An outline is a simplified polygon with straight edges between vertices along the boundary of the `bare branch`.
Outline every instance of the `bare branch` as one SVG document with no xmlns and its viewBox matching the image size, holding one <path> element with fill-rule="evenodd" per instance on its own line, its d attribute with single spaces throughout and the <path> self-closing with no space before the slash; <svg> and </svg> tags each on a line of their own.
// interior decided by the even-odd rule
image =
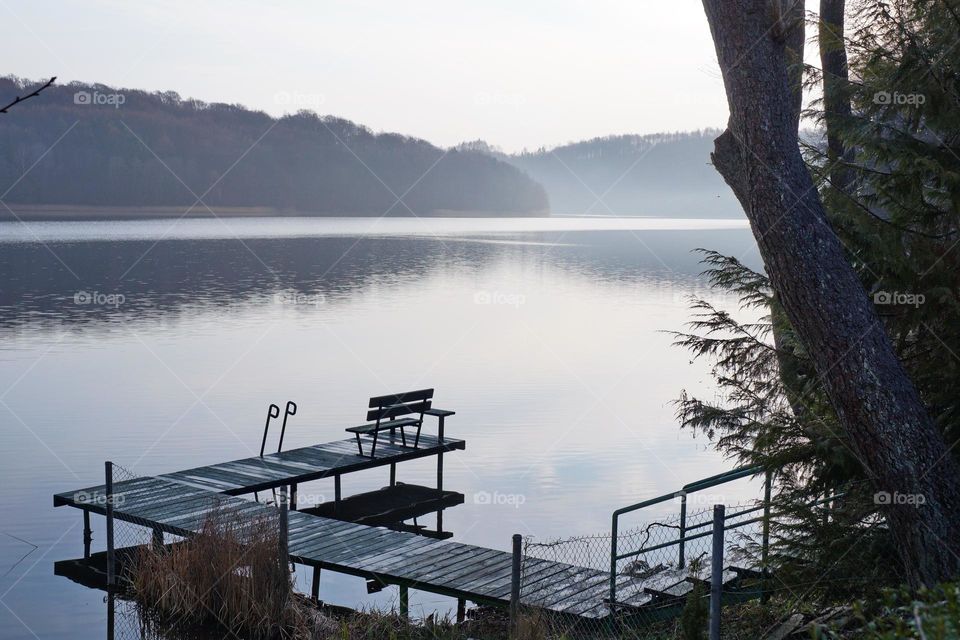
<svg viewBox="0 0 960 640">
<path fill-rule="evenodd" d="M 0 109 L 0 113 L 7 113 L 10 108 L 31 98 L 36 97 L 44 90 L 53 85 L 57 78 L 54 76 L 43 85 L 36 89 L 32 92 L 24 96 L 18 96 L 10 103 Z"/>
</svg>

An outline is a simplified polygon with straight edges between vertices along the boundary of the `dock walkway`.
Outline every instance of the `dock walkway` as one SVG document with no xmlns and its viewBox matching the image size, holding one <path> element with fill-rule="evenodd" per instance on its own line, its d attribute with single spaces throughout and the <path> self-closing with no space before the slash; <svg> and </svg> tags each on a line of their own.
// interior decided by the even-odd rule
<svg viewBox="0 0 960 640">
<path fill-rule="evenodd" d="M 377 581 L 487 604 L 508 605 L 510 596 L 512 555 L 507 552 L 377 527 L 355 524 L 290 510 L 288 514 L 288 550 L 291 561 L 321 569 L 328 569 Z M 114 485 L 114 518 L 174 535 L 188 537 L 199 531 L 208 513 L 215 508 L 227 509 L 246 519 L 276 515 L 276 507 L 194 486 L 165 477 L 143 477 Z M 608 611 L 603 599 L 608 590 L 607 573 L 546 560 L 528 560 L 525 588 L 521 601 L 558 612 L 587 617 L 604 617 Z M 105 514 L 105 494 L 103 485 L 56 495 L 56 503 Z"/>
<path fill-rule="evenodd" d="M 291 508 L 288 512 L 287 548 L 291 561 L 313 567 L 315 594 L 321 568 L 356 576 L 384 585 L 395 585 L 501 607 L 510 603 L 513 557 L 511 553 L 384 527 L 359 524 L 296 510 L 296 484 L 331 477 L 336 481 L 336 504 L 340 505 L 340 477 L 345 474 L 390 465 L 390 486 L 395 486 L 395 465 L 402 461 L 437 456 L 437 489 L 442 489 L 443 454 L 465 448 L 465 440 L 421 435 L 419 448 L 404 446 L 391 437 L 380 440 L 376 459 L 358 455 L 355 440 L 348 439 L 164 474 L 113 483 L 113 517 L 151 529 L 161 539 L 161 532 L 189 538 L 199 531 L 212 509 L 226 509 L 247 520 L 278 513 L 277 507 L 239 496 L 285 486 L 291 488 Z M 527 556 L 523 558 L 521 603 L 572 616 L 597 619 L 609 616 L 610 575 L 605 571 Z M 646 580 L 628 575 L 617 575 L 617 593 L 633 595 L 618 597 L 617 608 L 637 608 L 655 604 L 673 587 L 684 587 L 684 576 L 668 572 Z M 84 511 L 86 555 L 89 555 L 89 514 L 106 514 L 106 491 L 103 485 L 54 495 L 54 506 L 71 506 Z"/>
<path fill-rule="evenodd" d="M 363 470 L 385 466 L 420 458 L 435 456 L 442 460 L 442 453 L 465 449 L 465 441 L 447 437 L 440 440 L 437 436 L 424 434 L 420 438 L 420 445 L 417 449 L 402 446 L 398 439 L 381 438 L 376 457 L 359 456 L 354 439 L 347 439 L 237 460 L 159 475 L 159 477 L 229 495 L 238 495 L 331 477 L 336 477 Z M 438 481 L 442 473 L 442 466 L 438 471 Z"/>
</svg>

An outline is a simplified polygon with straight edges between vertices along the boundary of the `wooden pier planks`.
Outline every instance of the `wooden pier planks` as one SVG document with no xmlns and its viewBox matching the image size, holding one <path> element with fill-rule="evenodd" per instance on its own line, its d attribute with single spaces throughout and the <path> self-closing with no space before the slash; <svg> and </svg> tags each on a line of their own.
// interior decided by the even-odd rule
<svg viewBox="0 0 960 640">
<path fill-rule="evenodd" d="M 310 446 L 277 453 L 203 466 L 161 475 L 156 477 L 198 489 L 231 495 L 239 495 L 365 470 L 452 451 L 465 449 L 465 441 L 449 438 L 439 441 L 436 436 L 425 434 L 420 439 L 421 446 L 416 449 L 401 446 L 385 436 L 378 444 L 376 459 L 357 455 L 355 441 L 350 439 Z M 54 507 L 67 503 L 71 495 L 79 492 L 67 492 L 54 495 Z M 80 490 L 91 494 L 103 492 L 103 485 Z M 143 482 L 142 478 L 131 482 Z"/>
<path fill-rule="evenodd" d="M 355 439 L 347 439 L 275 453 L 179 471 L 158 476 L 232 495 L 237 495 L 330 477 L 415 459 L 433 456 L 446 452 L 465 449 L 465 441 L 446 437 L 441 441 L 434 435 L 422 434 L 419 448 L 402 447 L 399 438 L 382 437 L 378 443 L 376 459 L 358 455 Z"/>
<path fill-rule="evenodd" d="M 436 455 L 465 448 L 465 441 L 423 434 L 418 449 L 401 446 L 398 438 L 383 437 L 378 443 L 376 459 L 358 455 L 354 439 L 349 439 L 174 472 L 156 477 L 145 477 L 114 483 L 114 515 L 118 519 L 181 536 L 195 535 L 211 510 L 221 507 L 249 520 L 278 515 L 276 507 L 237 497 L 243 494 L 319 479 Z M 412 533 L 342 521 L 292 510 L 288 514 L 288 549 L 292 561 L 407 587 L 486 603 L 507 604 L 510 596 L 512 555 L 508 552 L 416 535 Z M 586 617 L 602 618 L 610 611 L 604 603 L 608 574 L 602 571 L 545 560 L 527 558 L 522 603 Z M 54 495 L 54 506 L 66 505 L 105 514 L 105 498 L 103 485 Z"/>
<path fill-rule="evenodd" d="M 427 591 L 483 602 L 506 604 L 509 599 L 512 556 L 507 552 L 326 518 L 291 510 L 288 514 L 288 546 L 291 559 L 300 563 Z M 241 498 L 207 490 L 163 477 L 150 477 L 115 483 L 114 516 L 118 519 L 182 536 L 190 536 L 199 530 L 208 512 L 216 508 L 228 510 L 246 519 L 277 516 L 277 508 Z M 599 585 L 603 584 L 607 573 L 544 560 L 531 560 L 531 565 L 545 577 L 535 590 L 520 600 L 537 607 L 556 601 L 558 611 L 576 611 L 591 617 L 603 617 L 607 612 Z M 58 503 L 104 513 L 105 497 L 101 486 L 57 495 Z M 576 584 L 562 578 L 576 577 Z"/>
</svg>

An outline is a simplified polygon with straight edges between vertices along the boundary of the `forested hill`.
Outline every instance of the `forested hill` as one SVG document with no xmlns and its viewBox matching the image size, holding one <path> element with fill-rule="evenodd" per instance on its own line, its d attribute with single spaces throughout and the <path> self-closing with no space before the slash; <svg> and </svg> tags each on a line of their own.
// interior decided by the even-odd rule
<svg viewBox="0 0 960 640">
<path fill-rule="evenodd" d="M 378 134 L 347 120 L 304 112 L 278 119 L 239 106 L 187 100 L 172 92 L 148 92 L 74 83 L 54 87 L 0 116 L 0 184 L 15 185 L 3 200 L 28 205 L 79 205 L 91 207 L 190 207 L 200 197 L 209 207 L 259 207 L 283 212 L 340 215 L 526 215 L 547 213 L 549 204 L 543 188 L 514 166 L 483 153 L 466 150 L 445 151 L 422 140 L 389 133 Z M 20 80 L 0 78 L 0 104 L 26 92 Z"/>
<path fill-rule="evenodd" d="M 557 147 L 512 155 L 499 154 L 481 142 L 462 145 L 458 148 L 486 151 L 515 165 L 545 187 L 554 214 L 631 215 L 686 217 L 743 217 L 742 209 L 721 177 L 709 163 L 714 140 L 721 131 L 708 129 L 694 132 L 646 135 L 622 135 L 598 138 Z"/>
</svg>

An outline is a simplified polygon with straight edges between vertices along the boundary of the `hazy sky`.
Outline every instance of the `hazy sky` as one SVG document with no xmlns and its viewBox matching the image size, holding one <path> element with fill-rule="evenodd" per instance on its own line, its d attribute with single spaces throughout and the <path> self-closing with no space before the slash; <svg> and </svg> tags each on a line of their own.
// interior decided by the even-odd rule
<svg viewBox="0 0 960 640">
<path fill-rule="evenodd" d="M 347 118 L 374 128 L 419 136 L 442 146 L 480 138 L 510 151 L 615 133 L 646 133 L 720 126 L 726 121 L 726 103 L 701 0 L 593 0 L 578 2 L 523 0 L 341 2 L 214 0 L 96 0 L 74 1 L 0 0 L 4 31 L 0 47 L 5 64 L 0 72 L 35 78 L 57 74 L 62 81 L 79 80 L 146 89 L 168 89 L 207 101 L 236 102 L 277 115 L 302 107 Z"/>
</svg>

